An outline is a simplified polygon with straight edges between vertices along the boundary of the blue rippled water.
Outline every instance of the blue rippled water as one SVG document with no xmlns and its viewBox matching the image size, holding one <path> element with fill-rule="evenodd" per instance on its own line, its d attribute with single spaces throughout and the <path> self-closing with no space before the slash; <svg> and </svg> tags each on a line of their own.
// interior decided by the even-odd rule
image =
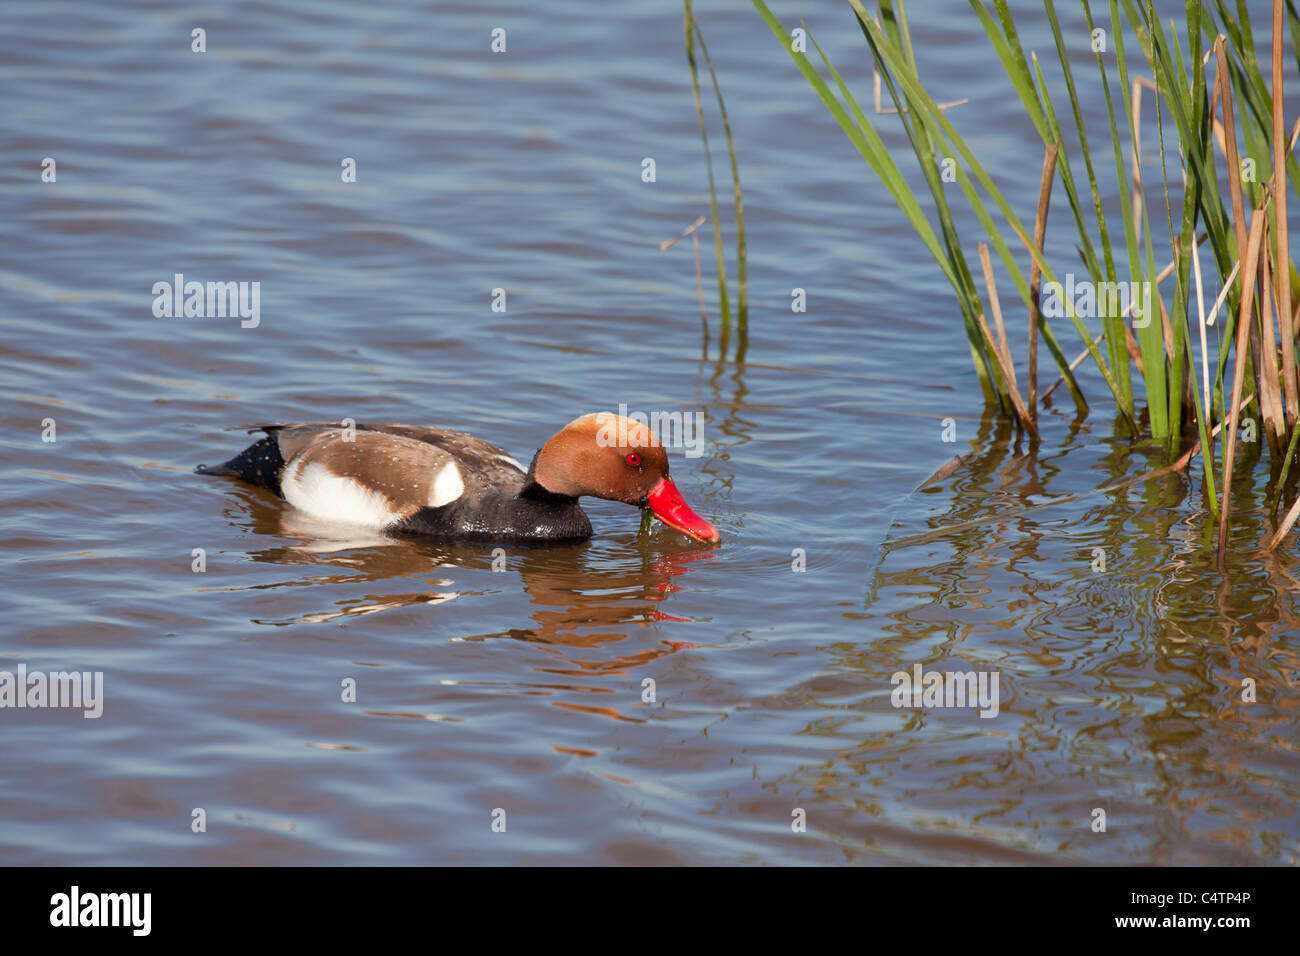
<svg viewBox="0 0 1300 956">
<path fill-rule="evenodd" d="M 0 158 L 1 669 L 102 671 L 103 717 L 68 710 L 0 709 L 0 862 L 11 864 L 832 863 L 1295 863 L 1300 856 L 1299 657 L 1295 556 L 1260 557 L 1264 521 L 1244 506 L 1235 520 L 1232 588 L 1223 587 L 1205 540 L 1199 493 L 1183 477 L 1018 517 L 1019 507 L 1090 489 L 1159 464 L 1114 435 L 1104 409 L 1082 424 L 1057 407 L 1034 455 L 986 418 L 950 290 L 890 200 L 747 2 L 696 3 L 725 95 L 742 175 L 750 258 L 751 334 L 745 363 L 719 363 L 709 227 L 701 231 L 714 339 L 704 360 L 691 244 L 658 248 L 709 209 L 678 4 L 595 5 L 566 0 L 533 6 L 298 2 L 160 7 L 152 3 L 10 2 L 0 12 L 0 78 L 6 91 Z M 639 537 L 635 511 L 601 501 L 590 508 L 597 535 L 583 546 L 508 549 L 500 571 L 489 548 L 322 538 L 261 492 L 191 474 L 243 447 L 249 422 L 342 419 L 440 424 L 478 433 L 524 459 L 570 418 L 619 406 L 704 413 L 704 456 L 674 458 L 673 473 L 688 500 L 722 530 L 722 547 L 705 550 L 663 527 Z M 954 113 L 1002 182 L 1036 184 L 1042 153 L 966 4 L 912 4 L 912 26 L 928 82 L 969 102 Z M 914 666 L 1000 673 L 1000 714 L 891 706 L 891 675 Z M 179 273 L 195 281 L 259 282 L 260 319 L 155 317 L 153 286 Z M 775 6 L 781 18 L 806 21 L 860 95 L 870 92 L 870 59 L 847 5 Z M 981 519 L 968 533 L 884 547 L 942 524 Z M 973 457 L 950 477 L 917 491 L 956 451 Z M 725 145 L 715 119 L 710 143 L 726 195 Z M 1029 24 L 1024 42 L 1046 48 L 1050 34 Z M 1242 679 L 1257 681 L 1259 701 L 1240 703 Z M 1092 831 L 1093 808 L 1107 809 L 1108 832 Z M 492 29 L 506 30 L 506 52 L 490 52 Z M 794 288 L 806 290 L 807 312 L 790 311 Z M 41 182 L 43 158 L 56 160 L 57 181 Z M 192 29 L 206 30 L 206 53 L 192 52 Z"/>
</svg>

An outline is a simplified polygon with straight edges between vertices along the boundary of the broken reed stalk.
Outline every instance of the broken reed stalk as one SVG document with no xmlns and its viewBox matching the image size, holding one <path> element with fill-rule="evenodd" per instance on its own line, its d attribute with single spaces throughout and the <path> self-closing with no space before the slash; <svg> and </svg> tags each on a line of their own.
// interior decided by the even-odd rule
<svg viewBox="0 0 1300 956">
<path fill-rule="evenodd" d="M 1300 496 L 1298 496 L 1267 545 L 1270 550 L 1275 550 L 1292 528 L 1300 514 Z M 1284 457 L 1284 464 L 1278 484 L 1278 495 L 1282 493 L 1300 434 L 1300 418 L 1293 427 L 1290 442 Z M 1279 310 L 1279 322 L 1285 322 L 1284 312 Z M 1284 229 L 1282 217 L 1279 210 L 1279 228 Z M 1284 326 L 1282 337 L 1285 341 L 1289 337 Z M 1278 240 L 1280 246 L 1285 243 L 1285 239 L 1279 235 Z M 1280 268 L 1279 273 L 1289 271 Z"/>
<path fill-rule="evenodd" d="M 702 323 L 703 349 L 702 358 L 707 361 L 710 336 L 702 284 L 702 277 L 701 258 L 699 241 L 697 229 L 707 221 L 707 217 L 700 216 L 677 236 L 661 242 L 659 247 L 661 251 L 665 251 L 687 236 L 692 237 L 697 284 L 697 295 Z"/>
<path fill-rule="evenodd" d="M 1271 447 L 1275 452 L 1280 452 L 1280 443 L 1286 431 L 1285 416 L 1282 399 L 1282 388 L 1275 359 L 1276 341 L 1272 307 L 1270 258 L 1267 240 L 1261 252 L 1259 267 L 1260 307 L 1260 332 L 1257 363 L 1263 380 L 1259 384 L 1261 400 L 1261 414 L 1265 431 Z"/>
<path fill-rule="evenodd" d="M 1235 449 L 1242 393 L 1244 385 L 1245 363 L 1252 324 L 1251 317 L 1259 250 L 1266 216 L 1261 208 L 1253 213 L 1247 246 L 1242 286 L 1241 307 L 1239 311 L 1231 412 L 1224 456 L 1221 513 L 1218 540 L 1218 561 L 1222 564 L 1225 551 L 1231 500 L 1231 482 L 1235 460 Z"/>
<path fill-rule="evenodd" d="M 895 107 L 883 108 L 882 101 L 882 85 L 881 74 L 877 65 L 873 70 L 873 88 L 874 110 L 877 115 L 893 115 L 905 114 L 910 111 L 905 107 L 900 109 Z M 943 110 L 959 105 L 969 103 L 968 97 L 957 100 L 936 104 L 936 109 Z M 881 27 L 881 19 L 878 15 L 875 19 L 876 26 Z"/>
<path fill-rule="evenodd" d="M 1016 382 L 1014 368 L 1006 338 L 1004 323 L 987 245 L 981 241 L 978 247 L 980 260 L 986 282 L 991 309 L 998 332 L 998 343 L 994 341 L 983 313 L 976 315 L 979 325 L 991 353 L 995 355 L 1016 414 L 1028 432 L 1037 440 L 1038 434 L 1036 424 L 1029 414 L 1022 399 Z"/>
<path fill-rule="evenodd" d="M 1037 421 L 1037 380 L 1038 326 L 1041 321 L 1041 285 L 1042 271 L 1038 260 L 1033 260 L 1031 269 L 1028 341 L 1027 403 L 1031 419 Z M 1034 243 L 1040 254 L 1043 250 L 1047 218 L 1060 143 L 1051 143 L 1045 150 L 1035 222 Z"/>
<path fill-rule="evenodd" d="M 978 247 L 980 260 L 989 296 L 990 308 L 997 334 L 998 347 L 1001 354 L 1002 363 L 1011 371 L 1008 385 L 1014 387 L 1018 385 L 1015 378 L 1013 361 L 1008 342 L 999 299 L 997 292 L 987 245 L 981 242 Z"/>
<path fill-rule="evenodd" d="M 1132 214 L 1136 231 L 1135 240 L 1141 242 L 1143 221 L 1141 214 L 1143 202 L 1141 168 L 1140 126 L 1142 91 L 1145 86 L 1157 95 L 1157 110 L 1159 106 L 1159 90 L 1150 78 L 1143 76 L 1138 76 L 1133 79 L 1131 86 L 1132 105 L 1129 130 L 1132 138 L 1131 179 L 1130 185 Z"/>
<path fill-rule="evenodd" d="M 1300 497 L 1298 497 L 1289 510 L 1277 531 L 1269 541 L 1268 548 L 1274 551 L 1300 516 Z M 1294 449 L 1294 440 L 1291 445 Z M 1300 434 L 1299 428 L 1296 434 Z"/>
<path fill-rule="evenodd" d="M 697 285 L 697 298 L 699 303 L 702 326 L 702 358 L 707 360 L 710 337 L 702 283 L 702 274 L 700 244 L 698 234 L 692 229 L 692 239 Z"/>
<path fill-rule="evenodd" d="M 874 110 L 877 115 L 886 115 L 904 113 L 909 112 L 907 108 L 900 109 L 891 107 L 883 108 L 881 95 L 882 91 L 880 72 L 876 69 L 873 73 L 874 99 Z M 968 98 L 963 98 L 958 100 L 937 104 L 937 108 L 942 110 L 968 103 Z"/>
<path fill-rule="evenodd" d="M 1275 198 L 1276 268 L 1276 297 L 1279 320 L 1283 333 L 1281 337 L 1284 387 L 1286 400 L 1285 421 L 1291 423 L 1300 421 L 1300 395 L 1297 391 L 1297 375 L 1293 337 L 1286 333 L 1291 308 L 1289 243 L 1288 239 L 1286 161 L 1288 152 L 1284 124 L 1284 84 L 1282 50 L 1285 0 L 1274 0 L 1273 8 L 1272 63 L 1273 147 L 1274 160 L 1273 181 L 1273 194 Z"/>
<path fill-rule="evenodd" d="M 1240 270 L 1241 264 L 1239 260 L 1233 267 L 1229 274 L 1226 278 L 1224 284 L 1209 313 L 1206 322 L 1206 326 L 1213 326 L 1218 312 L 1224 303 L 1234 281 Z"/>
<path fill-rule="evenodd" d="M 1275 513 L 1285 487 L 1300 434 L 1300 421 L 1292 430 L 1291 439 L 1284 460 L 1283 466 L 1276 485 L 1276 494 L 1271 512 Z M 1282 535 L 1275 535 L 1271 547 L 1275 545 Z"/>
</svg>

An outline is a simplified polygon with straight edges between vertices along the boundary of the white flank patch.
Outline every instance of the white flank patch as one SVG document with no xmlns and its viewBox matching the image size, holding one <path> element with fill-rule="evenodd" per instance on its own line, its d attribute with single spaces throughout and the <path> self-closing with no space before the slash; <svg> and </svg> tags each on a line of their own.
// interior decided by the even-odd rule
<svg viewBox="0 0 1300 956">
<path fill-rule="evenodd" d="M 508 455 L 496 455 L 497 459 L 506 463 L 514 467 L 522 474 L 527 474 L 527 470 L 519 461 Z"/>
<path fill-rule="evenodd" d="M 433 481 L 428 502 L 429 507 L 437 508 L 445 505 L 459 498 L 464 491 L 464 483 L 459 469 L 454 461 L 449 461 L 438 473 Z"/>
<path fill-rule="evenodd" d="M 292 506 L 314 517 L 331 522 L 378 529 L 391 524 L 398 516 L 392 501 L 385 496 L 364 486 L 353 478 L 336 475 L 318 462 L 303 467 L 301 458 L 289 467 L 281 486 L 286 500 Z"/>
</svg>

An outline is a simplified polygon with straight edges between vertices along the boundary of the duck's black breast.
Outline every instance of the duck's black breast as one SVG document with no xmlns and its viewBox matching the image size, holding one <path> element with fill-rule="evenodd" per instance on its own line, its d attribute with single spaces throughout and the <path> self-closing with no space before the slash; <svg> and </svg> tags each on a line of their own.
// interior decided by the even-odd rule
<svg viewBox="0 0 1300 956">
<path fill-rule="evenodd" d="M 389 529 L 394 534 L 524 542 L 584 540 L 592 536 L 592 525 L 574 498 L 561 502 L 541 502 L 518 496 L 490 493 L 473 499 L 461 500 L 438 508 L 424 507 Z"/>
</svg>

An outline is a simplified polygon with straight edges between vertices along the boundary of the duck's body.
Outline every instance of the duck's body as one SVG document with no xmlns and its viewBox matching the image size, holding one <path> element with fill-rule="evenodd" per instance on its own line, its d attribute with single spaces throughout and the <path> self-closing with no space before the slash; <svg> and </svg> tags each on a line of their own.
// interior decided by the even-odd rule
<svg viewBox="0 0 1300 956">
<path fill-rule="evenodd" d="M 195 469 L 201 474 L 233 476 L 273 492 L 299 510 L 324 521 L 396 534 L 508 541 L 577 541 L 592 536 L 592 526 L 577 501 L 584 493 L 649 507 L 666 523 L 702 541 L 717 541 L 717 529 L 691 512 L 668 477 L 667 455 L 649 430 L 627 419 L 601 414 L 577 419 L 546 443 L 527 469 L 497 446 L 471 435 L 446 429 L 395 424 L 345 425 L 325 423 L 256 425 L 268 435 L 219 467 Z"/>
</svg>

